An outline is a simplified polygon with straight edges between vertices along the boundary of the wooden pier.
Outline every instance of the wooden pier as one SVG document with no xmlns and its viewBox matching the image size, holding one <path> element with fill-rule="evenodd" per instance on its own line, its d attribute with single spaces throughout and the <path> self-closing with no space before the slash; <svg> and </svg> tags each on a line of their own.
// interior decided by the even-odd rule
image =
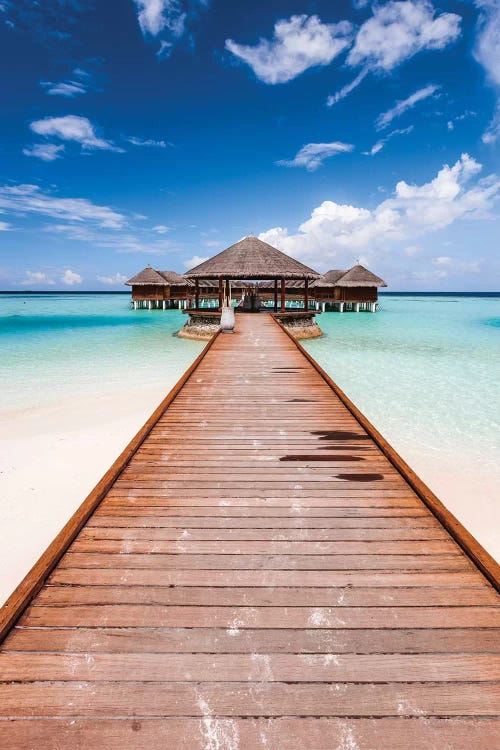
<svg viewBox="0 0 500 750">
<path fill-rule="evenodd" d="M 234 335 L 217 335 L 80 508 L 5 606 L 0 626 L 4 640 L 0 655 L 0 746 L 2 750 L 51 749 L 274 750 L 464 750 L 499 747 L 500 610 L 497 592 L 498 567 L 318 367 L 270 315 L 239 316 Z"/>
</svg>

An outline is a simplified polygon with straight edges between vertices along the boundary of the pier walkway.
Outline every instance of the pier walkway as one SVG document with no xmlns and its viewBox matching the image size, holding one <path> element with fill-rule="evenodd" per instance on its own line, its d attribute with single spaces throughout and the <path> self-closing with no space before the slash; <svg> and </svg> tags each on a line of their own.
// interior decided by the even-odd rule
<svg viewBox="0 0 500 750">
<path fill-rule="evenodd" d="M 29 748 L 207 750 L 398 750 L 422 748 L 433 750 L 499 747 L 500 608 L 494 587 L 478 568 L 496 575 L 493 562 L 438 504 L 440 522 L 421 497 L 418 477 L 401 475 L 384 443 L 351 410 L 314 365 L 269 314 L 238 316 L 235 334 L 218 336 L 168 403 L 149 423 L 9 602 L 2 623 L 7 634 L 0 653 L 0 746 L 5 750 Z M 472 549 L 468 556 L 445 527 Z"/>
</svg>

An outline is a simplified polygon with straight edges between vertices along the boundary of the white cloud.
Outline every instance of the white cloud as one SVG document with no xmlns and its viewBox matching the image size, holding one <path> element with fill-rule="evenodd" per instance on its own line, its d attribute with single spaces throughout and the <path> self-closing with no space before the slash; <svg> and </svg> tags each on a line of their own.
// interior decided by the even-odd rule
<svg viewBox="0 0 500 750">
<path fill-rule="evenodd" d="M 300 226 L 298 234 L 289 234 L 286 228 L 276 227 L 258 236 L 307 263 L 323 265 L 343 256 L 348 263 L 352 258 L 352 253 L 361 250 L 372 253 L 385 252 L 391 243 L 407 241 L 448 226 L 456 221 L 466 219 L 484 219 L 490 217 L 495 200 L 500 196 L 500 180 L 495 174 L 480 180 L 481 165 L 464 153 L 453 166 L 444 165 L 433 180 L 421 185 L 413 185 L 403 181 L 398 182 L 393 195 L 372 209 L 340 204 L 327 200 L 313 210 L 310 218 Z"/>
<path fill-rule="evenodd" d="M 275 22 L 273 39 L 269 40 L 261 38 L 255 46 L 241 45 L 228 38 L 225 43 L 226 49 L 236 57 L 249 65 L 259 80 L 269 84 L 285 83 L 293 79 L 311 67 L 327 65 L 351 44 L 352 25 L 346 21 L 334 24 L 325 24 L 316 16 L 296 15 L 287 20 L 283 19 Z"/>
<path fill-rule="evenodd" d="M 432 262 L 434 265 L 443 266 L 450 266 L 452 263 L 452 258 L 449 256 L 437 256 L 439 257 L 433 257 Z"/>
<path fill-rule="evenodd" d="M 183 34 L 186 15 L 182 10 L 181 3 L 177 0 L 134 0 L 138 13 L 138 21 L 143 34 L 157 37 L 163 30 L 168 30 L 174 37 L 178 37 Z"/>
<path fill-rule="evenodd" d="M 401 2 L 389 2 L 373 8 L 373 16 L 363 23 L 358 32 L 353 46 L 347 58 L 347 64 L 351 66 L 368 66 L 372 69 L 388 72 L 420 51 L 426 49 L 442 49 L 459 37 L 461 17 L 452 13 L 442 13 L 436 17 L 435 10 L 430 0 L 405 0 Z"/>
<path fill-rule="evenodd" d="M 403 129 L 397 129 L 387 134 L 386 137 L 380 140 L 368 151 L 363 152 L 364 155 L 373 156 L 380 152 L 385 146 L 388 141 L 397 135 L 405 135 L 411 133 L 414 128 L 413 124 L 408 127 Z"/>
<path fill-rule="evenodd" d="M 360 85 L 368 73 L 369 72 L 368 68 L 363 68 L 353 81 L 343 87 L 337 92 L 327 98 L 327 106 L 330 107 L 334 105 L 346 97 L 355 89 Z"/>
<path fill-rule="evenodd" d="M 47 162 L 53 161 L 59 158 L 64 151 L 64 145 L 59 145 L 48 143 L 44 144 L 35 144 L 30 147 L 25 147 L 23 150 L 23 155 L 31 157 L 35 157 Z"/>
<path fill-rule="evenodd" d="M 43 230 L 52 234 L 64 236 L 69 240 L 86 243 L 96 247 L 110 249 L 118 253 L 146 253 L 150 255 L 164 255 L 172 250 L 172 244 L 169 240 L 143 241 L 137 234 L 105 231 L 92 225 L 70 223 L 50 225 Z"/>
<path fill-rule="evenodd" d="M 487 144 L 494 144 L 500 136 L 500 56 L 499 52 L 500 46 L 500 5 L 497 0 L 476 0 L 476 5 L 481 11 L 478 23 L 478 30 L 474 52 L 475 59 L 484 67 L 489 81 L 496 89 L 498 99 L 493 117 L 482 137 L 483 142 Z"/>
<path fill-rule="evenodd" d="M 77 284 L 81 284 L 83 280 L 81 275 L 69 269 L 66 269 L 62 277 L 61 276 L 61 281 L 65 284 L 71 286 Z"/>
<path fill-rule="evenodd" d="M 77 81 L 68 80 L 68 81 L 55 82 L 43 81 L 39 84 L 46 89 L 47 95 L 54 96 L 62 96 L 68 98 L 73 98 L 80 95 L 85 94 L 87 90 L 83 84 Z"/>
<path fill-rule="evenodd" d="M 35 286 L 36 285 L 54 285 L 55 282 L 44 272 L 39 271 L 33 272 L 29 270 L 25 272 L 26 276 L 24 280 L 20 282 L 23 285 Z"/>
<path fill-rule="evenodd" d="M 123 285 L 126 280 L 127 280 L 127 276 L 118 272 L 113 276 L 98 276 L 97 279 L 100 283 L 108 285 Z"/>
<path fill-rule="evenodd" d="M 147 147 L 166 148 L 169 144 L 162 140 L 145 139 L 141 139 L 136 137 L 127 137 L 127 141 L 133 145 L 140 147 Z"/>
<path fill-rule="evenodd" d="M 169 230 L 170 232 L 170 227 L 169 227 L 165 225 L 157 225 L 152 228 L 152 229 L 159 234 L 166 234 Z"/>
<path fill-rule="evenodd" d="M 475 58 L 484 68 L 489 78 L 496 86 L 500 86 L 500 57 L 499 53 L 500 43 L 500 6 L 497 0 L 476 0 L 476 6 L 480 8 L 481 12 L 478 24 L 478 31 L 474 53 Z"/>
<path fill-rule="evenodd" d="M 8 231 L 12 228 L 10 224 L 6 222 L 0 221 L 0 231 Z"/>
<path fill-rule="evenodd" d="M 276 162 L 277 165 L 291 167 L 304 167 L 309 171 L 313 171 L 320 167 L 325 159 L 341 153 L 350 152 L 354 149 L 353 145 L 340 142 L 333 142 L 329 143 L 312 143 L 304 145 L 292 160 L 281 160 Z"/>
<path fill-rule="evenodd" d="M 183 266 L 187 269 L 189 269 L 193 268 L 206 261 L 210 258 L 206 257 L 203 257 L 196 255 L 193 256 L 193 257 L 183 262 Z"/>
<path fill-rule="evenodd" d="M 0 187 L 0 211 L 13 213 L 17 215 L 36 214 L 50 217 L 59 220 L 77 222 L 90 222 L 98 226 L 110 229 L 120 229 L 125 223 L 125 217 L 121 214 L 108 207 L 96 205 L 86 199 L 76 198 L 61 198 L 42 191 L 39 186 L 27 184 L 21 184 L 16 186 L 6 185 Z"/>
<path fill-rule="evenodd" d="M 48 137 L 52 136 L 65 141 L 73 141 L 79 143 L 85 150 L 108 150 L 122 153 L 124 150 L 116 146 L 111 142 L 98 137 L 96 133 L 93 125 L 88 118 L 80 116 L 70 115 L 60 117 L 48 117 L 41 120 L 34 121 L 30 125 L 31 130 L 39 135 Z"/>
<path fill-rule="evenodd" d="M 376 126 L 378 130 L 385 129 L 394 119 L 398 118 L 407 111 L 413 108 L 418 103 L 430 97 L 434 96 L 440 87 L 436 85 L 430 84 L 415 92 L 404 100 L 400 100 L 390 109 L 378 117 L 376 121 Z"/>
</svg>

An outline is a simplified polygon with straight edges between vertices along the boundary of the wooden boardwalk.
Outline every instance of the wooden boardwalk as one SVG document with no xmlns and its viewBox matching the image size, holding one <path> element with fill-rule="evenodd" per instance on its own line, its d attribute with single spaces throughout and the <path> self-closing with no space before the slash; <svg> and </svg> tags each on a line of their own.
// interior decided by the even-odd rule
<svg viewBox="0 0 500 750">
<path fill-rule="evenodd" d="M 219 335 L 152 429 L 130 448 L 127 465 L 114 481 L 101 486 L 102 501 L 91 515 L 88 507 L 69 528 L 72 535 L 83 526 L 67 550 L 50 550 L 44 564 L 54 568 L 44 583 L 43 563 L 7 607 L 7 635 L 0 654 L 0 748 L 7 750 L 26 748 L 208 750 L 347 750 L 462 749 L 499 747 L 500 610 L 497 594 L 491 585 L 289 336 L 268 315 L 240 316 L 235 335 Z M 11 609 L 23 609 L 27 585 L 40 589 L 16 621 Z M 488 557 L 477 545 L 473 557 L 496 574 Z M 450 515 L 448 527 L 458 528 Z"/>
</svg>

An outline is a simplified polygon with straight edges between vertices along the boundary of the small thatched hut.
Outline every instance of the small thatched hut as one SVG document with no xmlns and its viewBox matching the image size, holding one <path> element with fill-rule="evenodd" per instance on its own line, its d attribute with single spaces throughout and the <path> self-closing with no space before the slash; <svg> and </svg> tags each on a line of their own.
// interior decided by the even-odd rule
<svg viewBox="0 0 500 750">
<path fill-rule="evenodd" d="M 308 290 L 310 281 L 319 278 L 319 274 L 315 271 L 254 236 L 248 236 L 187 272 L 186 277 L 195 282 L 195 299 L 199 300 L 201 283 L 206 279 L 217 279 L 219 290 L 219 308 L 226 304 L 230 294 L 230 281 L 270 280 L 274 282 L 273 290 L 274 306 L 278 310 L 278 282 L 281 287 L 281 310 L 285 311 L 286 291 L 287 281 L 300 280 L 303 284 L 305 305 L 307 309 L 309 295 Z"/>
<path fill-rule="evenodd" d="M 179 307 L 187 307 L 190 293 L 190 288 L 194 285 L 188 279 L 172 271 L 159 271 L 148 265 L 145 269 L 124 283 L 132 288 L 132 298 L 134 309 L 141 307 L 156 308 L 161 307 L 165 309 L 173 306 L 177 303 Z"/>
<path fill-rule="evenodd" d="M 386 282 L 358 263 L 349 270 L 330 270 L 313 283 L 311 291 L 317 302 L 325 309 L 327 304 L 333 307 L 337 305 L 341 312 L 346 308 L 356 310 L 365 309 L 375 312 L 378 300 L 378 288 L 387 286 Z"/>
</svg>

